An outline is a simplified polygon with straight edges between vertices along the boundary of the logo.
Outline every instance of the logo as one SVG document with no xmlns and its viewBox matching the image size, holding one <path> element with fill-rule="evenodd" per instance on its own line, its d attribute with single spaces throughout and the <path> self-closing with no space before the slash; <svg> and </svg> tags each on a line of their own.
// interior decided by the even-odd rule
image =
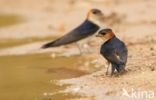
<svg viewBox="0 0 156 100">
<path fill-rule="evenodd" d="M 150 99 L 154 98 L 154 95 L 155 97 L 154 91 L 148 90 L 149 91 L 137 89 L 136 90 L 132 88 L 129 93 L 124 87 L 122 90 L 122 97 L 127 97 L 133 99 Z"/>
</svg>

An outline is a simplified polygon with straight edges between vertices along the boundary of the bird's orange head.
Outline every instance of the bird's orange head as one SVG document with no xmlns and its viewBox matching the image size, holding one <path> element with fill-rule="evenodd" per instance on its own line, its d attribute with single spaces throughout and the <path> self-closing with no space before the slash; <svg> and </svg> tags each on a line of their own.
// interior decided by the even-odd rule
<svg viewBox="0 0 156 100">
<path fill-rule="evenodd" d="M 113 31 L 111 30 L 113 29 L 106 28 L 108 29 L 103 29 L 98 32 L 98 36 L 97 34 L 96 37 L 101 37 L 103 39 L 107 39 L 108 40 L 114 37 L 115 35 Z"/>
<path fill-rule="evenodd" d="M 87 17 L 87 19 L 92 22 L 99 25 L 102 21 L 103 23 L 104 18 L 104 15 L 101 10 L 97 9 L 92 9 L 88 12 Z"/>
</svg>

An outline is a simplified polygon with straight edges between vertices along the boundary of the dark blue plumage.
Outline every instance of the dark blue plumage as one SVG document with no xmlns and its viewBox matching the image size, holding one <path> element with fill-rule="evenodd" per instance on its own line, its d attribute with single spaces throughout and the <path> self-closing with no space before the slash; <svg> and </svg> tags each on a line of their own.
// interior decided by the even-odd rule
<svg viewBox="0 0 156 100">
<path fill-rule="evenodd" d="M 97 32 L 99 28 L 99 26 L 95 24 L 88 20 L 85 20 L 81 25 L 74 29 L 70 32 L 64 36 L 51 42 L 44 45 L 43 46 L 42 48 L 55 47 L 59 46 L 64 45 L 75 42 L 90 36 Z"/>
<path fill-rule="evenodd" d="M 99 32 L 102 36 L 103 35 L 111 34 L 106 37 L 110 36 L 109 37 L 108 40 L 101 46 L 100 53 L 107 61 L 111 63 L 112 67 L 112 75 L 113 75 L 116 68 L 117 72 L 120 72 L 118 73 L 125 71 L 125 68 L 127 60 L 128 51 L 126 45 L 113 34 L 111 30 L 103 29 L 105 30 L 103 30 Z M 101 34 L 104 32 L 105 32 L 105 34 Z M 103 37 L 105 37 L 104 35 Z"/>
</svg>

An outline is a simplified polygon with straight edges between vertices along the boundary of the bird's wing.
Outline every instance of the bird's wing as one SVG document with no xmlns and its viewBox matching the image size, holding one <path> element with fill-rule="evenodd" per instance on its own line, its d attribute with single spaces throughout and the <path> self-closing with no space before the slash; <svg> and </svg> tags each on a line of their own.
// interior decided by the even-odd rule
<svg viewBox="0 0 156 100">
<path fill-rule="evenodd" d="M 108 47 L 112 49 L 110 51 L 109 49 L 109 54 L 105 54 L 107 55 L 109 60 L 117 64 L 126 64 L 127 60 L 128 51 L 126 46 L 123 42 L 116 38 L 115 38 L 111 44 L 109 45 L 112 45 Z"/>
<path fill-rule="evenodd" d="M 120 49 L 117 50 L 116 53 L 118 56 L 121 62 L 123 62 L 125 64 L 127 61 L 128 51 L 125 45 L 123 43 L 122 48 L 122 50 Z"/>
<path fill-rule="evenodd" d="M 115 50 L 114 51 L 110 51 L 109 54 L 105 54 L 106 59 L 111 62 L 118 65 L 123 64 L 124 64 L 123 60 L 121 58 L 122 54 L 121 54 Z"/>
<path fill-rule="evenodd" d="M 56 47 L 59 46 L 69 44 L 80 40 L 92 35 L 98 31 L 99 27 L 98 25 L 97 27 L 97 25 L 93 23 L 88 20 L 87 20 L 85 21 L 81 24 L 81 25 L 70 32 L 62 37 L 46 44 L 45 45 L 44 44 L 42 48 Z"/>
</svg>

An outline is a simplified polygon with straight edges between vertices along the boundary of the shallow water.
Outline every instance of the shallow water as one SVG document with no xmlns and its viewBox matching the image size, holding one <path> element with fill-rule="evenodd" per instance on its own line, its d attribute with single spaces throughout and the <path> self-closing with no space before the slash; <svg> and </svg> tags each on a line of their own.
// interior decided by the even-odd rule
<svg viewBox="0 0 156 100">
<path fill-rule="evenodd" d="M 14 25 L 22 22 L 25 20 L 23 18 L 17 15 L 11 14 L 0 14 L 0 28 L 4 28 L 3 27 Z"/>
<path fill-rule="evenodd" d="M 90 73 L 92 71 L 84 71 L 78 68 L 87 60 L 82 57 L 78 56 L 71 57 L 65 58 L 67 57 L 59 57 L 55 59 L 51 58 L 49 53 L 45 54 L 35 54 L 31 55 L 13 56 L 1 56 L 0 59 L 0 100 L 45 100 L 50 98 L 52 100 L 63 100 L 70 97 L 75 97 L 74 95 L 70 94 L 59 93 L 50 97 L 44 96 L 47 93 L 53 93 L 65 89 L 66 86 L 59 86 L 55 84 L 55 80 L 62 79 L 77 77 Z"/>
<path fill-rule="evenodd" d="M 51 36 L 49 37 L 42 37 L 44 38 L 40 37 L 27 38 L 21 39 L 4 39 L 0 41 L 0 49 L 5 48 L 17 46 L 26 44 L 36 42 L 46 41 L 50 41 L 57 38 L 58 37 Z"/>
</svg>

